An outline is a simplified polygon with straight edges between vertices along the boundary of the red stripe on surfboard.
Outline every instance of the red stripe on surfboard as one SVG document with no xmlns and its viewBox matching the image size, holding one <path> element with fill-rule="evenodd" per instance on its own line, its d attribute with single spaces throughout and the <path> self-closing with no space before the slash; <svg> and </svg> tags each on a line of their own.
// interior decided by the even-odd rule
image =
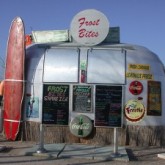
<svg viewBox="0 0 165 165">
<path fill-rule="evenodd" d="M 16 139 L 14 138 L 17 136 L 18 132 L 18 130 L 20 123 L 18 122 L 4 121 L 4 124 L 3 122 L 5 129 L 6 127 L 5 132 L 7 141 L 8 140 Z"/>
</svg>

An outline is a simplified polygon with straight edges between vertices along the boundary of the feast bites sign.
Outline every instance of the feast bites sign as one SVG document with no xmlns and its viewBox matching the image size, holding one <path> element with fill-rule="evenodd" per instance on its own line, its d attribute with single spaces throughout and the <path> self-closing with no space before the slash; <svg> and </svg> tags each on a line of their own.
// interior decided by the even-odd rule
<svg viewBox="0 0 165 165">
<path fill-rule="evenodd" d="M 78 42 L 84 45 L 93 46 L 91 45 L 96 45 L 100 43 L 105 39 L 108 34 L 109 30 L 109 24 L 108 20 L 104 14 L 99 11 L 91 9 L 92 10 L 85 10 L 77 14 L 72 20 L 70 29 L 72 37 Z"/>
</svg>

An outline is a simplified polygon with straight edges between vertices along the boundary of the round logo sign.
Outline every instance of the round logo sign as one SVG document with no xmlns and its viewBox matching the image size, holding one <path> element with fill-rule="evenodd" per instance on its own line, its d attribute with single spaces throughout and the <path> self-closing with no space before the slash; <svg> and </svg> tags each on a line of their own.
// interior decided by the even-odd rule
<svg viewBox="0 0 165 165">
<path fill-rule="evenodd" d="M 142 93 L 143 87 L 142 83 L 138 81 L 134 81 L 130 83 L 129 90 L 133 95 L 138 95 Z"/>
<path fill-rule="evenodd" d="M 72 134 L 78 137 L 87 137 L 92 132 L 92 128 L 93 128 L 92 122 L 90 118 L 84 115 L 79 115 L 77 116 L 71 121 L 70 126 L 70 130 Z"/>
<path fill-rule="evenodd" d="M 92 9 L 88 10 L 85 10 L 78 13 L 73 19 L 71 23 L 70 29 L 72 37 L 78 42 L 84 45 L 93 46 L 91 45 L 96 45 L 100 43 L 105 39 L 108 34 L 109 30 L 109 22 L 107 18 L 104 14 L 99 11 Z"/>
<path fill-rule="evenodd" d="M 141 120 L 144 116 L 145 112 L 145 108 L 143 104 L 142 105 L 141 101 L 137 100 L 129 100 L 126 105 L 124 111 L 125 111 L 125 115 L 126 119 L 132 122 L 137 122 Z"/>
</svg>

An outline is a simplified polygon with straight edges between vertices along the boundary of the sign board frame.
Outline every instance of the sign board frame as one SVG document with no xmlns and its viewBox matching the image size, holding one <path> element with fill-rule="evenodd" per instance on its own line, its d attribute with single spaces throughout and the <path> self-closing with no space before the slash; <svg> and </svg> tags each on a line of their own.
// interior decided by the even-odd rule
<svg viewBox="0 0 165 165">
<path fill-rule="evenodd" d="M 69 125 L 69 92 L 70 88 L 69 85 L 57 84 L 43 84 L 43 101 L 42 110 L 43 108 L 42 115 L 42 123 L 45 124 L 65 125 Z"/>
<path fill-rule="evenodd" d="M 123 86 L 107 85 L 96 85 L 95 94 L 95 116 L 94 123 L 95 127 L 108 127 L 117 128 L 121 128 L 123 124 Z"/>
<path fill-rule="evenodd" d="M 162 114 L 162 103 L 161 99 L 162 101 L 161 94 L 161 82 L 159 81 L 148 81 L 148 99 L 147 114 L 149 116 L 161 116 Z"/>
<path fill-rule="evenodd" d="M 93 102 L 92 93 L 93 89 L 91 85 L 73 85 L 73 95 L 72 100 L 73 98 L 72 104 L 73 108 L 72 109 L 73 112 L 84 113 L 90 113 L 94 112 L 92 110 L 92 100 Z"/>
</svg>

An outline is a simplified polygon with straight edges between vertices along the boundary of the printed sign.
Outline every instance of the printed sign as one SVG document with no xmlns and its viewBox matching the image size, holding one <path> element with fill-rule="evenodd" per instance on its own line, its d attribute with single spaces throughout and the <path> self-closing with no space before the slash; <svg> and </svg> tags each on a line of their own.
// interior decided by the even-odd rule
<svg viewBox="0 0 165 165">
<path fill-rule="evenodd" d="M 138 64 L 129 64 L 128 67 L 129 70 L 144 70 L 149 71 L 150 69 L 150 65 Z"/>
<path fill-rule="evenodd" d="M 96 45 L 100 43 L 105 39 L 108 34 L 109 30 L 109 24 L 108 20 L 104 14 L 96 10 L 90 9 L 92 10 L 86 10 L 82 11 L 75 16 L 72 21 L 70 29 L 72 37 L 78 42 L 84 45 L 93 46 L 91 45 Z"/>
<path fill-rule="evenodd" d="M 138 73 L 128 72 L 127 71 L 126 76 L 127 78 L 134 79 L 142 79 L 153 80 L 153 75 L 151 74 Z"/>
<path fill-rule="evenodd" d="M 85 70 L 86 72 L 87 62 L 86 60 L 81 60 L 80 63 L 80 68 L 81 70 Z"/>
<path fill-rule="evenodd" d="M 70 130 L 72 134 L 78 137 L 87 137 L 92 132 L 93 126 L 92 122 L 90 118 L 84 115 L 79 115 L 77 116 L 71 121 L 70 126 Z"/>
<path fill-rule="evenodd" d="M 74 85 L 73 88 L 73 111 L 78 112 L 91 112 L 91 86 L 84 86 L 78 85 Z"/>
<path fill-rule="evenodd" d="M 86 81 L 86 73 L 87 75 L 86 67 L 87 63 L 86 65 L 86 60 L 81 60 L 80 62 L 81 76 L 81 83 L 85 83 Z"/>
<path fill-rule="evenodd" d="M 81 70 L 81 83 L 85 83 L 86 81 L 86 71 L 85 70 Z"/>
<path fill-rule="evenodd" d="M 134 81 L 130 83 L 129 90 L 133 95 L 138 95 L 142 93 L 143 87 L 142 83 L 138 81 Z"/>
<path fill-rule="evenodd" d="M 43 89 L 43 123 L 46 124 L 53 124 L 64 125 L 68 125 L 69 111 L 69 85 L 62 85 L 48 84 L 44 84 Z"/>
<path fill-rule="evenodd" d="M 26 117 L 29 118 L 39 118 L 39 98 L 37 97 L 27 97 L 26 102 Z"/>
<path fill-rule="evenodd" d="M 162 111 L 161 96 L 161 82 L 155 81 L 148 81 L 148 102 L 147 115 L 157 116 L 161 116 Z"/>
<path fill-rule="evenodd" d="M 125 106 L 124 113 L 125 111 L 125 116 L 127 120 L 133 122 L 137 122 L 139 121 L 144 117 L 145 113 L 145 108 L 143 104 L 142 105 L 141 101 L 137 100 L 129 100 Z"/>
<path fill-rule="evenodd" d="M 102 126 L 117 127 L 121 127 L 122 125 L 122 86 L 102 86 L 97 85 L 96 88 L 96 99 L 95 106 L 95 126 Z"/>
</svg>

